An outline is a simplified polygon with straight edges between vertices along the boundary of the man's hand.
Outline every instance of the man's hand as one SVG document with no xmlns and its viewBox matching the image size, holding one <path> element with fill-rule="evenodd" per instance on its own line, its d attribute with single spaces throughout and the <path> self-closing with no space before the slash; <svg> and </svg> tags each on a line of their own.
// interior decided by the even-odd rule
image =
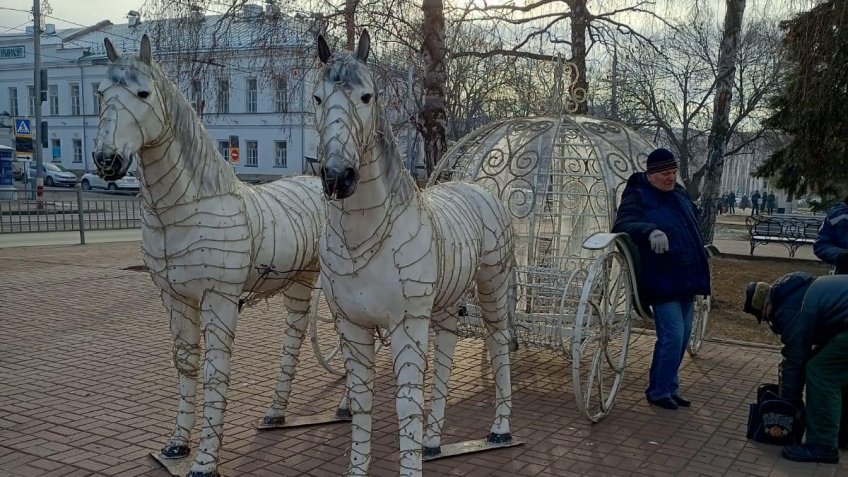
<svg viewBox="0 0 848 477">
<path fill-rule="evenodd" d="M 656 253 L 659 254 L 665 253 L 669 248 L 668 239 L 665 233 L 658 229 L 652 231 L 649 237 L 650 242 L 652 250 Z"/>
</svg>

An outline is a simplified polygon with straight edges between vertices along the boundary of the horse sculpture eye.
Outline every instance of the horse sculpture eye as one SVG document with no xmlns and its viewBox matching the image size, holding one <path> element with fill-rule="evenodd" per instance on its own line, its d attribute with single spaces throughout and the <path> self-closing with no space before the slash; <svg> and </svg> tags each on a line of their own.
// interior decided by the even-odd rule
<svg viewBox="0 0 848 477">
<path fill-rule="evenodd" d="M 361 97 L 362 102 L 366 104 L 367 104 L 371 101 L 372 97 L 372 94 L 363 94 Z"/>
<path fill-rule="evenodd" d="M 321 98 L 316 95 L 313 95 L 313 98 L 316 103 L 316 104 L 320 105 L 322 101 Z"/>
<path fill-rule="evenodd" d="M 149 92 L 144 90 L 140 90 L 137 94 L 141 99 L 145 99 L 149 97 L 150 93 Z"/>
</svg>

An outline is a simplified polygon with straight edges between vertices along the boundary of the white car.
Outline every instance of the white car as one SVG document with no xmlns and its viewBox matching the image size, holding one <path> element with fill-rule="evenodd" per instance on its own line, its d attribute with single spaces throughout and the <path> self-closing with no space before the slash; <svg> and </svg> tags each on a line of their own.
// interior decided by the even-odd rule
<svg viewBox="0 0 848 477">
<path fill-rule="evenodd" d="M 138 190 L 140 187 L 140 181 L 134 176 L 132 172 L 128 172 L 123 178 L 113 181 L 108 182 L 93 173 L 87 173 L 82 176 L 80 183 L 83 190 L 99 189 L 116 190 Z"/>
<path fill-rule="evenodd" d="M 61 164 L 51 163 L 44 163 L 42 166 L 42 174 L 44 186 L 51 187 L 60 185 L 74 187 L 77 181 L 77 176 L 72 172 L 63 167 Z M 27 165 L 24 181 L 27 182 L 36 180 L 37 169 L 35 161 L 30 161 Z"/>
</svg>

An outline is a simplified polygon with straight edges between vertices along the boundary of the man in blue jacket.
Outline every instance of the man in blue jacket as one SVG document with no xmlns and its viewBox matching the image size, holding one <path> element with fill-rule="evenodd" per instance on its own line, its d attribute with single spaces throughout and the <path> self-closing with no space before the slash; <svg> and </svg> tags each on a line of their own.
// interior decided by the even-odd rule
<svg viewBox="0 0 848 477">
<path fill-rule="evenodd" d="M 790 460 L 808 462 L 837 463 L 839 459 L 838 447 L 848 445 L 848 399 L 843 399 L 843 390 L 848 384 L 848 276 L 826 276 L 816 278 L 805 272 L 795 272 L 783 276 L 771 285 L 762 282 L 749 284 L 746 292 L 745 311 L 754 315 L 760 322 L 764 319 L 782 340 L 783 372 L 780 393 L 782 397 L 800 404 L 805 381 L 807 390 L 806 425 L 806 444 L 799 446 L 786 446 L 781 455 Z"/>
<path fill-rule="evenodd" d="M 829 210 L 827 216 L 820 229 L 813 250 L 816 256 L 826 263 L 834 265 L 836 274 L 848 274 L 848 197 L 845 201 L 837 203 L 834 207 Z"/>
<path fill-rule="evenodd" d="M 696 217 L 696 208 L 683 187 L 676 182 L 678 168 L 676 159 L 670 151 L 661 148 L 654 151 L 647 158 L 646 173 L 636 172 L 628 179 L 612 231 L 628 233 L 639 250 L 641 266 L 640 292 L 644 301 L 653 307 L 657 336 L 646 394 L 649 403 L 666 409 L 675 410 L 681 407 L 689 407 L 692 403 L 680 395 L 678 371 L 691 335 L 695 295 L 710 295 L 710 278 L 708 260 Z"/>
</svg>

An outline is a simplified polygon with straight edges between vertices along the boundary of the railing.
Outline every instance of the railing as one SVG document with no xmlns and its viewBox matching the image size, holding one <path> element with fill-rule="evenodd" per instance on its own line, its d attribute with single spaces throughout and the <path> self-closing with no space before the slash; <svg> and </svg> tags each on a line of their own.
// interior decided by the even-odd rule
<svg viewBox="0 0 848 477">
<path fill-rule="evenodd" d="M 0 234 L 16 233 L 67 231 L 79 231 L 84 244 L 84 231 L 89 230 L 112 230 L 140 228 L 142 208 L 140 200 L 135 192 L 83 191 L 78 188 L 67 192 L 53 191 L 45 192 L 42 209 L 38 207 L 38 202 L 30 197 L 27 191 L 20 191 L 18 199 L 0 199 Z"/>
</svg>

